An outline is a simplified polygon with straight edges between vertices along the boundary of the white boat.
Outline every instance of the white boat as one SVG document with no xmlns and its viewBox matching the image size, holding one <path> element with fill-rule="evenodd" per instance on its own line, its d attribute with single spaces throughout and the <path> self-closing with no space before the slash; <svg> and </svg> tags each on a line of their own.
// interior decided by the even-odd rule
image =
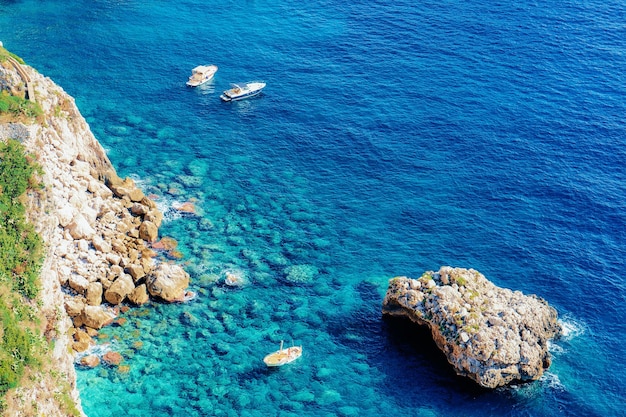
<svg viewBox="0 0 626 417">
<path fill-rule="evenodd" d="M 269 367 L 278 367 L 286 364 L 292 362 L 300 357 L 302 353 L 302 346 L 293 346 L 283 350 L 283 341 L 281 341 L 280 349 L 276 351 L 265 356 L 263 360 L 265 364 Z"/>
<path fill-rule="evenodd" d="M 217 65 L 201 65 L 193 68 L 192 73 L 187 82 L 187 86 L 194 87 L 200 86 L 213 78 L 218 69 Z"/>
<path fill-rule="evenodd" d="M 252 81 L 245 83 L 235 83 L 231 84 L 231 89 L 224 91 L 220 98 L 224 101 L 235 101 L 240 100 L 258 95 L 265 87 L 267 83 L 259 81 Z"/>
</svg>

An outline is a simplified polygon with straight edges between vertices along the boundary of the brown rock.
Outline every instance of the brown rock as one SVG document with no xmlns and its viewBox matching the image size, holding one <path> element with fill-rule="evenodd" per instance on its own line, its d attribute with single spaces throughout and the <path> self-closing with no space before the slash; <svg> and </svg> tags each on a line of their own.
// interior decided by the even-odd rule
<svg viewBox="0 0 626 417">
<path fill-rule="evenodd" d="M 96 355 L 87 355 L 80 359 L 80 360 L 79 364 L 84 367 L 93 368 L 99 365 L 100 364 L 100 360 L 98 356 Z"/>
<path fill-rule="evenodd" d="M 155 242 L 158 237 L 158 230 L 157 226 L 153 223 L 149 221 L 144 221 L 139 228 L 139 236 L 140 238 L 149 242 Z"/>
<path fill-rule="evenodd" d="M 140 265 L 135 264 L 131 264 L 126 267 L 126 272 L 129 273 L 135 283 L 136 283 L 146 275 L 142 266 Z"/>
<path fill-rule="evenodd" d="M 89 224 L 88 220 L 79 213 L 78 213 L 70 224 L 68 224 L 67 229 L 72 237 L 75 239 L 90 239 L 94 236 L 95 232 L 94 228 Z"/>
<path fill-rule="evenodd" d="M 114 279 L 120 276 L 124 273 L 124 269 L 119 265 L 115 264 L 117 265 L 112 265 L 109 270 L 110 272 L 111 277 Z M 121 256 L 120 258 L 120 264 L 121 262 Z"/>
<path fill-rule="evenodd" d="M 143 192 L 143 191 L 138 188 L 133 188 L 135 189 L 130 190 L 128 196 L 132 202 L 140 202 L 145 196 Z"/>
<path fill-rule="evenodd" d="M 134 304 L 139 305 L 145 304 L 149 300 L 149 296 L 147 290 L 146 284 L 141 284 L 132 291 L 128 296 L 128 300 Z"/>
<path fill-rule="evenodd" d="M 66 300 L 64 305 L 67 313 L 70 317 L 75 317 L 81 314 L 84 308 L 85 304 L 80 299 L 76 298 L 74 298 Z"/>
<path fill-rule="evenodd" d="M 176 208 L 179 211 L 184 213 L 195 214 L 196 214 L 195 207 L 193 203 L 188 201 L 182 204 Z"/>
<path fill-rule="evenodd" d="M 81 312 L 81 314 L 77 316 L 73 317 L 72 321 L 75 328 L 79 328 L 83 326 L 84 324 L 84 319 L 85 315 L 84 312 Z"/>
<path fill-rule="evenodd" d="M 157 256 L 157 253 L 153 250 L 148 248 L 144 248 L 141 252 L 142 259 L 149 258 L 153 258 Z"/>
<path fill-rule="evenodd" d="M 158 227 L 160 227 L 162 223 L 163 219 L 163 215 L 158 209 L 154 208 L 149 211 L 144 217 L 144 221 L 149 221 L 153 223 Z"/>
<path fill-rule="evenodd" d="M 77 329 L 74 334 L 73 337 L 75 342 L 83 343 L 87 343 L 89 345 L 93 344 L 93 340 L 92 339 L 86 332 L 79 329 Z"/>
<path fill-rule="evenodd" d="M 84 294 L 88 286 L 89 282 L 86 278 L 82 276 L 75 273 L 72 273 L 69 278 L 69 286 L 73 289 L 80 294 Z"/>
<path fill-rule="evenodd" d="M 121 257 L 119 254 L 115 253 L 107 253 L 106 258 L 107 261 L 112 265 L 119 265 L 120 261 L 121 261 Z"/>
<path fill-rule="evenodd" d="M 146 275 L 150 273 L 154 269 L 155 265 L 155 260 L 149 257 L 142 256 L 140 260 L 140 264 L 143 270 Z"/>
<path fill-rule="evenodd" d="M 165 263 L 161 263 L 157 267 L 146 279 L 146 283 L 148 291 L 152 296 L 157 297 L 169 302 L 179 301 L 184 298 L 185 291 L 189 284 L 189 275 L 178 265 Z"/>
<path fill-rule="evenodd" d="M 77 352 L 83 352 L 87 350 L 90 346 L 88 343 L 84 342 L 73 342 L 72 345 L 72 349 Z"/>
<path fill-rule="evenodd" d="M 111 286 L 113 281 L 108 276 L 106 277 L 102 277 L 100 280 L 101 283 L 103 287 L 103 291 L 106 291 Z"/>
<path fill-rule="evenodd" d="M 131 201 L 136 202 L 141 201 L 144 197 L 143 192 L 138 188 L 136 186 L 133 180 L 129 178 L 122 180 L 115 174 L 115 175 L 108 179 L 106 184 L 116 196 L 122 199 L 127 198 Z"/>
<path fill-rule="evenodd" d="M 134 247 L 129 247 L 128 252 L 128 257 L 130 261 L 130 263 L 136 263 L 138 259 L 139 255 L 139 251 Z M 134 246 L 136 245 L 131 245 Z"/>
<path fill-rule="evenodd" d="M 101 282 L 90 282 L 87 288 L 86 295 L 87 304 L 94 306 L 98 306 L 102 303 L 102 299 L 103 289 Z"/>
<path fill-rule="evenodd" d="M 156 203 L 152 200 L 152 198 L 154 195 L 153 193 L 152 195 L 144 197 L 141 201 L 141 204 L 150 208 L 151 209 L 153 209 L 157 207 Z"/>
<path fill-rule="evenodd" d="M 104 309 L 100 306 L 92 306 L 86 305 L 81 316 L 82 320 L 85 325 L 94 329 L 99 329 L 109 324 L 114 320 L 115 316 Z M 76 321 L 74 323 L 76 326 Z"/>
<path fill-rule="evenodd" d="M 131 213 L 136 216 L 142 216 L 148 213 L 148 212 L 150 208 L 142 204 L 138 203 L 134 203 L 131 208 Z"/>
<path fill-rule="evenodd" d="M 171 250 L 176 248 L 178 244 L 178 242 L 173 238 L 165 236 L 160 240 L 158 242 L 154 242 L 152 245 L 153 250 L 154 249 L 161 250 Z"/>
<path fill-rule="evenodd" d="M 92 244 L 95 249 L 101 252 L 105 253 L 109 253 L 112 249 L 112 245 L 108 242 L 104 240 L 101 236 L 94 236 L 92 240 Z"/>
<path fill-rule="evenodd" d="M 121 363 L 123 359 L 121 354 L 117 352 L 112 351 L 108 351 L 110 352 L 107 352 L 103 355 L 102 360 L 105 364 L 112 366 L 117 366 Z"/>
<path fill-rule="evenodd" d="M 120 254 L 125 254 L 127 249 L 125 244 L 122 240 L 118 239 L 114 239 L 111 243 L 112 243 L 112 247 L 114 251 Z"/>
<path fill-rule="evenodd" d="M 105 299 L 110 303 L 114 305 L 121 303 L 132 291 L 135 287 L 131 275 L 123 274 L 117 278 L 105 292 Z"/>
</svg>

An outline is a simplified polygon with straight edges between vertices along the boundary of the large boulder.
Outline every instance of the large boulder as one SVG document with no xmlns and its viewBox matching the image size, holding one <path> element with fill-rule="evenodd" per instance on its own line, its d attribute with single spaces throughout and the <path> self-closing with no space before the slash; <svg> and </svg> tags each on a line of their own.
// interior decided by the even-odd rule
<svg viewBox="0 0 626 417">
<path fill-rule="evenodd" d="M 86 305 L 81 316 L 82 322 L 85 325 L 94 329 L 99 329 L 113 322 L 115 315 L 109 312 L 100 306 L 92 306 Z"/>
<path fill-rule="evenodd" d="M 132 278 L 135 283 L 142 279 L 146 275 L 144 269 L 141 265 L 135 264 L 131 264 L 126 267 L 126 271 L 130 274 Z"/>
<path fill-rule="evenodd" d="M 134 289 L 128 296 L 128 300 L 132 303 L 136 305 L 140 305 L 144 304 L 149 301 L 149 296 L 147 290 L 146 284 L 141 284 Z"/>
<path fill-rule="evenodd" d="M 551 363 L 547 340 L 558 336 L 562 330 L 557 320 L 557 311 L 535 295 L 525 296 L 520 292 L 498 287 L 489 281 L 477 271 L 458 268 L 443 267 L 437 272 L 428 271 L 418 279 L 399 277 L 391 279 L 383 304 L 383 314 L 390 316 L 405 316 L 418 324 L 428 326 L 437 345 L 444 353 L 459 375 L 467 376 L 485 388 L 494 388 L 514 382 L 537 380 Z"/>
<path fill-rule="evenodd" d="M 80 365 L 87 368 L 94 368 L 100 364 L 100 358 L 96 355 L 91 354 L 93 355 L 87 355 L 81 358 L 79 362 Z"/>
<path fill-rule="evenodd" d="M 97 306 L 102 303 L 103 288 L 101 282 L 93 282 L 88 284 L 85 297 L 88 305 Z"/>
<path fill-rule="evenodd" d="M 72 273 L 69 278 L 69 286 L 73 289 L 80 294 L 84 294 L 89 286 L 89 282 L 87 278 L 86 278 L 81 275 L 74 273 Z"/>
<path fill-rule="evenodd" d="M 145 197 L 142 191 L 137 187 L 132 179 L 128 178 L 123 179 L 123 180 L 114 173 L 109 173 L 106 183 L 108 187 L 112 190 L 115 195 L 120 198 L 128 197 L 132 202 L 140 202 Z"/>
<path fill-rule="evenodd" d="M 161 263 L 156 268 L 146 279 L 146 285 L 149 293 L 153 296 L 169 302 L 181 301 L 184 299 L 185 291 L 189 284 L 189 275 L 185 272 L 181 266 L 167 263 Z"/>
<path fill-rule="evenodd" d="M 70 235 L 75 239 L 86 239 L 90 240 L 94 236 L 95 232 L 92 226 L 88 221 L 82 214 L 79 213 L 74 216 L 74 218 L 71 223 L 67 225 Z"/>
<path fill-rule="evenodd" d="M 139 237 L 144 240 L 150 242 L 155 242 L 158 237 L 158 230 L 157 226 L 153 223 L 149 221 L 143 221 L 139 227 Z"/>
<path fill-rule="evenodd" d="M 81 314 L 85 306 L 83 301 L 77 297 L 73 297 L 66 300 L 64 304 L 65 309 L 67 313 L 70 317 L 75 317 Z"/>
<path fill-rule="evenodd" d="M 105 299 L 110 303 L 114 305 L 120 304 L 135 288 L 132 277 L 127 274 L 121 274 L 111 285 L 105 292 Z"/>
</svg>

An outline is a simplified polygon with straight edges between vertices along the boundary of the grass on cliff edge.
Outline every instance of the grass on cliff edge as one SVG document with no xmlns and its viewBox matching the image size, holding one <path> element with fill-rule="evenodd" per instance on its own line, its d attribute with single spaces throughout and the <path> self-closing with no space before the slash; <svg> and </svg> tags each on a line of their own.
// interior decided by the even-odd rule
<svg viewBox="0 0 626 417">
<path fill-rule="evenodd" d="M 13 139 L 0 144 L 0 377 L 0 413 L 6 408 L 5 395 L 8 390 L 20 385 L 25 371 L 29 369 L 39 369 L 42 365 L 42 360 L 48 348 L 35 307 L 40 290 L 39 274 L 43 259 L 43 247 L 41 239 L 32 226 L 26 219 L 23 199 L 27 189 L 38 186 L 33 174 L 42 171 L 25 152 L 23 145 Z"/>
<path fill-rule="evenodd" d="M 40 121 L 43 116 L 43 111 L 38 103 L 27 100 L 22 96 L 18 94 L 20 88 L 14 88 L 7 86 L 0 80 L 1 91 L 0 92 L 0 123 L 13 122 L 25 122 L 35 120 Z M 25 62 L 18 56 L 8 51 L 0 46 L 0 65 L 9 68 L 12 66 L 8 62 L 8 56 L 12 57 L 17 60 L 21 65 Z"/>
</svg>

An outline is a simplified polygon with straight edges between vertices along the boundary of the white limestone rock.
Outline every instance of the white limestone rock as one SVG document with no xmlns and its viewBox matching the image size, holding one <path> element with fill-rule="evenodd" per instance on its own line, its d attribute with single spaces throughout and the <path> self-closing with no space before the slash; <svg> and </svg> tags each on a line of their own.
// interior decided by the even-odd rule
<svg viewBox="0 0 626 417">
<path fill-rule="evenodd" d="M 127 274 L 123 274 L 118 277 L 106 291 L 105 296 L 106 301 L 114 305 L 120 304 L 135 288 L 132 277 Z"/>
<path fill-rule="evenodd" d="M 497 287 L 477 271 L 458 268 L 442 267 L 439 272 L 426 272 L 419 280 L 419 286 L 408 277 L 397 277 L 391 280 L 383 304 L 383 314 L 390 316 L 406 316 L 416 323 L 428 326 L 434 340 L 458 373 L 474 380 L 483 387 L 494 388 L 519 381 L 537 380 L 549 366 L 551 361 L 547 341 L 560 335 L 561 329 L 557 319 L 557 312 L 542 299 L 535 296 L 525 296 L 521 292 Z"/>
<path fill-rule="evenodd" d="M 70 275 L 69 280 L 69 286 L 73 289 L 78 293 L 83 295 L 86 291 L 89 284 L 89 283 L 88 279 L 78 274 L 74 273 Z"/>
<path fill-rule="evenodd" d="M 77 213 L 71 223 L 67 226 L 67 230 L 68 230 L 72 238 L 77 239 L 90 239 L 94 236 L 95 232 L 93 228 L 81 213 Z"/>
</svg>

